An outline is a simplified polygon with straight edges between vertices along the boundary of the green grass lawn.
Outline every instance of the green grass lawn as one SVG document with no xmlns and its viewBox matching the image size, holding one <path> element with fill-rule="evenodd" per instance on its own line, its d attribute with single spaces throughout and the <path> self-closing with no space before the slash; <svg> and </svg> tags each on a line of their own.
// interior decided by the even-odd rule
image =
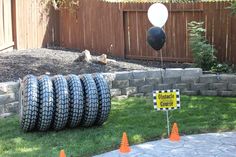
<svg viewBox="0 0 236 157">
<path fill-rule="evenodd" d="M 14 116 L 4 119 L 0 119 L 0 157 L 34 157 L 38 156 L 47 157 L 57 157 L 61 149 L 65 149 L 66 155 L 75 157 L 80 156 L 89 156 L 101 153 L 115 149 L 118 149 L 123 132 L 126 131 L 131 145 L 167 137 L 166 128 L 166 118 L 164 112 L 158 112 L 153 109 L 153 105 L 152 98 L 127 98 L 129 99 L 121 100 L 113 99 L 112 104 L 112 108 L 110 116 L 107 122 L 102 127 L 84 128 L 70 129 L 57 132 L 53 131 L 47 132 L 40 132 L 24 133 L 19 126 L 19 116 Z M 178 123 L 179 131 L 181 135 L 193 134 L 210 132 L 229 131 L 236 130 L 236 98 L 212 97 L 206 97 L 194 96 L 190 97 L 186 96 L 181 96 L 181 110 L 170 111 L 171 118 L 170 121 Z"/>
</svg>

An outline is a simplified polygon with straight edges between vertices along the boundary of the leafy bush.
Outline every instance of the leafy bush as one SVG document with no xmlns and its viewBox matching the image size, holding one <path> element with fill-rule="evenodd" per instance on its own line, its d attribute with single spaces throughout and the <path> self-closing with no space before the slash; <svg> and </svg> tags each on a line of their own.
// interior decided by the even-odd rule
<svg viewBox="0 0 236 157">
<path fill-rule="evenodd" d="M 204 70 L 210 70 L 216 63 L 216 55 L 215 57 L 216 49 L 212 46 L 214 45 L 209 44 L 205 38 L 205 31 L 206 31 L 203 27 L 204 22 L 199 22 L 193 21 L 189 23 L 188 22 L 188 26 L 190 41 L 190 45 L 193 55 L 194 60 L 196 67 L 199 67 L 203 69 Z"/>
<path fill-rule="evenodd" d="M 58 10 L 56 9 L 67 8 L 72 9 L 72 10 L 79 6 L 79 0 L 41 0 L 42 5 L 43 4 L 47 4 L 49 6 L 53 6 L 54 8 L 54 9 Z"/>
<path fill-rule="evenodd" d="M 232 5 L 229 7 L 228 8 L 232 10 L 232 13 L 233 15 L 236 14 L 236 1 L 230 4 Z"/>
<path fill-rule="evenodd" d="M 232 70 L 231 66 L 227 65 L 229 64 L 223 63 L 222 64 L 220 63 L 216 64 L 211 68 L 211 71 L 219 73 L 232 73 L 233 70 Z"/>
</svg>

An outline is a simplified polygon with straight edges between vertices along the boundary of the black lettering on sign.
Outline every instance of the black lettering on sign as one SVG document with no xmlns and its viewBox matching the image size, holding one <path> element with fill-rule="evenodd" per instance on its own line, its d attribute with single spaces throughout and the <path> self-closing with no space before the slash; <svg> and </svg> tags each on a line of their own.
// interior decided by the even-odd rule
<svg viewBox="0 0 236 157">
<path fill-rule="evenodd" d="M 166 95 L 159 94 L 158 97 L 160 99 L 173 99 L 174 98 L 174 94 Z"/>
<path fill-rule="evenodd" d="M 160 102 L 160 106 L 162 107 L 169 106 L 173 106 L 173 101 L 167 101 L 165 102 Z"/>
</svg>

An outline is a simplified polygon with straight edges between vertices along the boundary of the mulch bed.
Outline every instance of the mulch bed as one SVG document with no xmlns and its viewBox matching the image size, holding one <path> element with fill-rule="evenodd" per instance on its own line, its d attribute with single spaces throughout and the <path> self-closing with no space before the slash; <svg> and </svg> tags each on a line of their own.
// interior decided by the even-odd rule
<svg viewBox="0 0 236 157">
<path fill-rule="evenodd" d="M 103 65 L 91 63 L 81 62 L 75 62 L 76 58 L 78 57 L 80 52 L 76 51 L 59 50 L 45 49 L 41 49 L 16 50 L 13 51 L 0 53 L 0 71 L 1 73 L 0 78 L 0 82 L 11 81 L 15 81 L 23 77 L 28 74 L 33 74 L 37 76 L 42 75 L 46 73 L 52 75 L 63 74 L 61 75 L 74 74 L 81 74 L 88 73 L 105 72 L 124 71 L 131 70 L 143 70 L 147 69 L 160 68 L 161 66 L 159 61 L 153 61 L 133 60 L 117 58 L 110 58 L 116 60 L 116 62 L 110 60 L 107 65 Z M 191 64 L 182 64 L 165 62 L 164 65 L 165 68 L 184 68 L 191 67 Z"/>
</svg>

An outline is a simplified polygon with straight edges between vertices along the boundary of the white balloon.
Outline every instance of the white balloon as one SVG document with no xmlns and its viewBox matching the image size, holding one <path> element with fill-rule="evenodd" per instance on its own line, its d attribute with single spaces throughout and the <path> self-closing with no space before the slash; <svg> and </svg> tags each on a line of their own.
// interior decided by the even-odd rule
<svg viewBox="0 0 236 157">
<path fill-rule="evenodd" d="M 160 28 L 164 26 L 168 18 L 168 11 L 165 5 L 164 5 L 160 3 L 156 3 L 152 5 L 151 5 L 149 9 L 148 10 L 148 18 L 152 25 L 157 26 L 155 27 L 160 27 Z"/>
</svg>

